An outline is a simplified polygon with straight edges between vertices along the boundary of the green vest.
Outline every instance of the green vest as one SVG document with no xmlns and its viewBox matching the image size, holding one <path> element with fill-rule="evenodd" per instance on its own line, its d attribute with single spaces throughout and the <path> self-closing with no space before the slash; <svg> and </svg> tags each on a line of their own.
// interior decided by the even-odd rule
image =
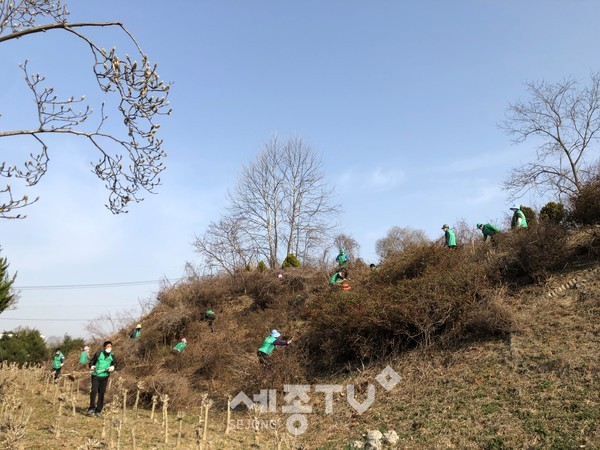
<svg viewBox="0 0 600 450">
<path fill-rule="evenodd" d="M 527 228 L 527 222 L 526 217 L 522 210 L 519 209 L 514 212 L 512 220 L 511 225 L 512 228 L 516 228 L 518 223 L 518 218 L 522 219 L 521 220 L 520 228 Z"/>
<path fill-rule="evenodd" d="M 80 354 L 79 364 L 86 364 L 89 360 L 89 356 L 87 351 L 82 351 L 81 356 Z"/>
<path fill-rule="evenodd" d="M 62 361 L 62 360 L 64 357 L 65 356 L 61 353 L 60 352 L 57 356 L 56 353 L 53 358 L 53 363 L 52 365 L 53 369 L 57 369 L 61 367 Z"/>
<path fill-rule="evenodd" d="M 110 376 L 107 370 L 112 364 L 113 359 L 112 354 L 106 356 L 104 351 L 101 351 L 97 359 L 94 372 L 93 371 L 92 376 L 96 376 L 102 378 Z"/>
<path fill-rule="evenodd" d="M 184 342 L 181 341 L 173 347 L 173 349 L 179 352 L 181 352 L 186 348 L 187 344 L 188 343 Z"/>
<path fill-rule="evenodd" d="M 486 241 L 488 236 L 492 237 L 500 230 L 494 226 L 490 224 L 485 224 L 482 229 L 483 236 L 483 240 Z"/>
<path fill-rule="evenodd" d="M 445 238 L 446 244 L 449 248 L 450 247 L 456 246 L 456 240 L 454 231 L 450 229 L 449 229 L 445 231 Z"/>
<path fill-rule="evenodd" d="M 259 351 L 268 355 L 270 355 L 274 349 L 274 344 L 272 344 L 276 341 L 276 337 L 268 336 L 261 345 L 258 350 Z"/>
<path fill-rule="evenodd" d="M 339 267 L 347 267 L 348 265 L 348 257 L 346 253 L 340 253 L 337 257 L 336 259 L 339 265 Z"/>
</svg>

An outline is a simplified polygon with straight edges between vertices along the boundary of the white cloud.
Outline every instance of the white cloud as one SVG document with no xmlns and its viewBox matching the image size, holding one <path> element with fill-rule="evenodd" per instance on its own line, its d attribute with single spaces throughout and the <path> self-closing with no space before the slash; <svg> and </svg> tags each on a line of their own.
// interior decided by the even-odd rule
<svg viewBox="0 0 600 450">
<path fill-rule="evenodd" d="M 401 169 L 385 169 L 378 167 L 378 168 L 361 170 L 352 169 L 342 174 L 339 180 L 339 187 L 343 192 L 358 190 L 376 193 L 391 191 L 406 180 L 406 175 Z"/>
</svg>

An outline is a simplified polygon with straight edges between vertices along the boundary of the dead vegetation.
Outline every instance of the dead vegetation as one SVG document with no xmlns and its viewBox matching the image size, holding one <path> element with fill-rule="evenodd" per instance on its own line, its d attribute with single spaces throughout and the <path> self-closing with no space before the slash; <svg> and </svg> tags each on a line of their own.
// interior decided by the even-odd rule
<svg viewBox="0 0 600 450">
<path fill-rule="evenodd" d="M 280 280 L 275 272 L 245 272 L 241 278 L 217 277 L 190 280 L 159 293 L 157 307 L 142 319 L 142 337 L 129 340 L 129 328 L 112 337 L 121 368 L 112 378 L 107 394 L 109 403 L 102 427 L 97 420 L 88 431 L 73 433 L 88 418 L 73 414 L 69 395 L 75 394 L 78 412 L 85 411 L 89 375 L 52 385 L 47 376 L 14 376 L 14 370 L 4 366 L 0 374 L 0 387 L 23 383 L 28 393 L 22 407 L 46 411 L 46 421 L 37 416 L 16 418 L 28 432 L 19 439 L 27 445 L 49 439 L 56 430 L 76 448 L 92 448 L 96 445 L 136 448 L 248 448 L 254 441 L 267 448 L 345 448 L 369 430 L 396 430 L 402 448 L 594 448 L 600 446 L 598 426 L 600 419 L 600 345 L 600 271 L 585 270 L 597 267 L 598 229 L 578 230 L 556 242 L 556 229 L 541 225 L 526 232 L 503 236 L 496 249 L 477 241 L 454 251 L 428 243 L 388 257 L 374 272 L 365 266 L 352 268 L 349 292 L 328 285 L 328 273 L 302 268 L 287 269 Z M 307 385 L 311 413 L 306 415 L 308 429 L 296 438 L 288 432 L 289 414 L 283 413 L 284 385 Z M 272 369 L 267 372 L 257 363 L 256 350 L 271 328 L 276 328 L 295 342 L 274 352 Z M 229 400 L 242 391 L 252 398 L 272 388 L 278 400 L 273 410 L 228 409 Z M 348 398 L 349 386 L 360 404 L 374 391 L 374 404 L 361 414 Z M 390 366 L 401 378 L 389 391 L 383 388 L 381 375 Z M 332 413 L 326 412 L 324 394 L 316 392 L 315 386 L 332 386 Z M 207 308 L 217 312 L 214 334 L 202 317 Z M 183 353 L 172 352 L 171 347 L 183 336 L 189 344 Z M 550 298 L 547 293 L 574 277 L 585 282 L 570 283 Z"/>
</svg>

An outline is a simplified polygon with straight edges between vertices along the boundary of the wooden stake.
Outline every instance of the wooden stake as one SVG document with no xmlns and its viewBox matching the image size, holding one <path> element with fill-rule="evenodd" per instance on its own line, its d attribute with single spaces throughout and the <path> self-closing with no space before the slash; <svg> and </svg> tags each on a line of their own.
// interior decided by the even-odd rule
<svg viewBox="0 0 600 450">
<path fill-rule="evenodd" d="M 122 420 L 125 421 L 126 417 L 126 409 L 127 395 L 128 391 L 127 389 L 123 389 L 123 405 Z"/>
<path fill-rule="evenodd" d="M 208 417 L 208 412 L 213 403 L 212 400 L 208 400 L 205 405 L 204 416 L 204 421 L 203 436 L 202 440 L 205 442 L 207 438 Z"/>
<path fill-rule="evenodd" d="M 229 434 L 230 430 L 231 412 L 231 396 L 228 396 L 227 407 L 227 420 L 225 434 Z"/>
<path fill-rule="evenodd" d="M 55 438 L 60 438 L 60 418 L 62 414 L 62 406 L 63 406 L 62 402 L 59 402 L 58 413 L 55 424 Z"/>
<path fill-rule="evenodd" d="M 132 450 L 137 450 L 136 445 L 135 431 L 135 427 L 134 426 L 131 428 L 132 442 Z"/>
<path fill-rule="evenodd" d="M 162 395 L 161 398 L 163 406 L 163 422 L 165 435 L 164 439 L 164 443 L 168 445 L 168 407 L 169 397 L 166 393 L 163 397 Z"/>
<path fill-rule="evenodd" d="M 156 405 L 158 401 L 158 399 L 157 395 L 153 395 L 152 398 L 152 405 L 150 419 L 153 420 L 154 418 L 154 414 Z"/>
<path fill-rule="evenodd" d="M 182 431 L 182 427 L 184 415 L 184 413 L 180 411 L 177 414 L 177 419 L 179 423 L 178 430 L 178 434 L 177 439 L 176 448 L 179 448 L 180 447 Z"/>
</svg>

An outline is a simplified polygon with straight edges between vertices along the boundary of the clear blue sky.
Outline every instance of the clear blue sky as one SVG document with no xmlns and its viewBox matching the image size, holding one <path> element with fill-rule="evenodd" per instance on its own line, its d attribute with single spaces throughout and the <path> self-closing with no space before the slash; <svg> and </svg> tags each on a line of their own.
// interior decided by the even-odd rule
<svg viewBox="0 0 600 450">
<path fill-rule="evenodd" d="M 595 0 L 455 1 L 233 1 L 180 0 L 175 2 L 109 0 L 101 2 L 71 1 L 71 21 L 123 21 L 158 66 L 163 79 L 174 82 L 171 98 L 174 114 L 160 123 L 169 158 L 158 195 L 149 195 L 126 215 L 113 216 L 104 206 L 107 193 L 90 172 L 89 162 L 96 156 L 74 139 L 59 139 L 51 149 L 50 172 L 29 195 L 41 194 L 41 200 L 27 211 L 27 220 L 0 222 L 0 243 L 20 286 L 52 286 L 124 283 L 181 278 L 186 262 L 197 263 L 191 243 L 210 221 L 219 219 L 227 190 L 233 187 L 242 166 L 252 160 L 272 135 L 298 135 L 323 157 L 327 177 L 344 209 L 341 230 L 358 240 L 364 260 L 375 261 L 375 243 L 394 225 L 423 229 L 432 239 L 440 236 L 442 223 L 492 221 L 501 225 L 510 205 L 500 184 L 510 169 L 534 158 L 532 143 L 514 146 L 497 126 L 509 103 L 526 97 L 523 81 L 544 80 L 555 82 L 570 76 L 585 81 L 597 69 L 599 3 Z M 85 336 L 87 322 L 104 313 L 137 308 L 138 300 L 154 298 L 158 283 L 99 288 L 23 289 L 17 309 L 0 315 L 0 328 L 6 330 L 21 326 L 37 327 L 45 336 Z M 48 33 L 0 46 L 0 77 L 7 88 L 0 95 L 0 130 L 13 126 L 8 113 L 27 110 L 29 99 L 16 97 L 17 90 L 25 91 L 16 65 L 26 59 L 66 95 L 94 95 L 81 84 L 90 58 L 83 44 Z M 96 30 L 105 47 L 124 45 L 122 38 L 113 31 Z M 538 208 L 546 202 L 534 197 L 522 201 Z"/>
</svg>

